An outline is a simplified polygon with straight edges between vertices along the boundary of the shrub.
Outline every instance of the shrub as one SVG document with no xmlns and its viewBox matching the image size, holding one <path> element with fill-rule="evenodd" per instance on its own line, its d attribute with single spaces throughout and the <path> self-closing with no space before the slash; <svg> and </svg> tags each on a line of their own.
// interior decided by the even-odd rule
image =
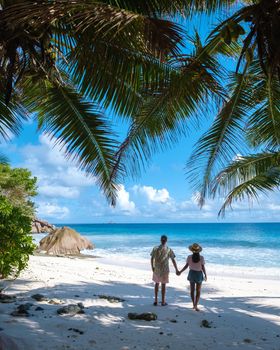
<svg viewBox="0 0 280 350">
<path fill-rule="evenodd" d="M 32 240 L 32 236 L 30 235 L 31 225 L 30 217 L 26 215 L 20 207 L 13 206 L 9 200 L 5 196 L 0 196 L 0 278 L 5 278 L 9 276 L 13 276 L 16 277 L 22 269 L 26 267 L 28 263 L 29 255 L 33 253 L 35 246 Z"/>
</svg>

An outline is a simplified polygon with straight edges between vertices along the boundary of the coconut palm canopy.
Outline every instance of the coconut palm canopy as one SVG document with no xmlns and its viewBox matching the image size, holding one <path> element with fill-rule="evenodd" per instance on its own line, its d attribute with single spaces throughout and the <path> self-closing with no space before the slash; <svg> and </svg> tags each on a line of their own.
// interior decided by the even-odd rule
<svg viewBox="0 0 280 350">
<path fill-rule="evenodd" d="M 255 195 L 257 190 L 271 189 L 278 184 L 279 120 L 279 84 L 280 52 L 278 42 L 280 26 L 279 16 L 280 6 L 278 0 L 186 0 L 160 1 L 112 0 L 102 1 L 86 0 L 82 1 L 50 0 L 41 1 L 21 0 L 14 1 L 2 0 L 0 14 L 0 132 L 2 137 L 7 137 L 10 132 L 18 133 L 23 120 L 36 114 L 39 129 L 54 137 L 61 146 L 66 148 L 66 156 L 75 161 L 88 173 L 95 176 L 101 188 L 111 203 L 115 203 L 117 186 L 120 176 L 139 173 L 154 151 L 170 146 L 189 130 L 192 118 L 199 118 L 211 101 L 219 111 L 211 128 L 200 140 L 187 166 L 187 171 L 200 195 L 202 205 L 206 196 L 216 194 L 222 189 L 229 193 L 226 204 L 230 204 L 234 198 L 242 198 L 243 194 Z M 205 42 L 201 42 L 199 33 L 187 40 L 193 44 L 190 53 L 183 49 L 188 33 L 173 21 L 175 17 L 184 16 L 190 18 L 197 12 L 217 14 L 217 10 L 226 7 L 230 15 L 211 32 Z M 121 144 L 114 134 L 109 118 L 102 111 L 107 107 L 130 125 L 127 136 Z M 245 150 L 240 146 L 246 138 L 251 146 L 264 148 L 264 153 L 241 158 L 229 165 L 233 156 Z M 231 71 L 221 64 L 221 56 L 229 56 L 236 60 L 236 72 Z"/>
<path fill-rule="evenodd" d="M 82 236 L 74 230 L 68 227 L 63 227 L 58 229 L 57 229 L 44 238 L 40 241 L 39 250 L 41 251 L 45 251 L 49 254 L 79 254 L 81 250 L 90 249 L 94 249 L 93 244 L 89 240 Z"/>
</svg>

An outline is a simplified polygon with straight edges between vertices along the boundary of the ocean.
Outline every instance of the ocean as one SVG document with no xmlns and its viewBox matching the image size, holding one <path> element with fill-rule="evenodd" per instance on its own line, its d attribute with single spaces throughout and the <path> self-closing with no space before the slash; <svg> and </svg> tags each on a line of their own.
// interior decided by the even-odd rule
<svg viewBox="0 0 280 350">
<path fill-rule="evenodd" d="M 85 236 L 94 243 L 96 249 L 85 253 L 109 259 L 113 262 L 119 263 L 124 256 L 131 261 L 142 263 L 150 259 L 150 253 L 153 247 L 159 244 L 160 237 L 163 233 L 168 236 L 168 246 L 174 250 L 177 260 L 183 263 L 185 259 L 190 253 L 188 249 L 189 245 L 195 242 L 199 243 L 203 248 L 202 254 L 208 263 L 223 265 L 271 268 L 280 268 L 280 223 L 211 223 L 183 224 L 179 223 L 161 224 L 74 224 L 56 225 L 57 227 L 64 226 L 69 226 L 81 234 Z M 36 241 L 43 236 L 37 235 Z"/>
</svg>

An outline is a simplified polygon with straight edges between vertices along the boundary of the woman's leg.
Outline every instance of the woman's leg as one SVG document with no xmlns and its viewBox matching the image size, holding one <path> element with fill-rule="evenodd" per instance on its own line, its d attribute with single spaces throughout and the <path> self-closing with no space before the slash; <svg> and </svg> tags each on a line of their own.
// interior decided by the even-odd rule
<svg viewBox="0 0 280 350">
<path fill-rule="evenodd" d="M 196 283 L 196 294 L 194 307 L 196 311 L 199 311 L 198 306 L 197 306 L 199 302 L 201 292 L 201 288 L 202 284 L 200 283 Z"/>
<path fill-rule="evenodd" d="M 190 294 L 193 304 L 193 308 L 195 308 L 195 299 L 194 295 L 195 289 L 195 284 L 194 282 L 190 282 Z"/>
</svg>

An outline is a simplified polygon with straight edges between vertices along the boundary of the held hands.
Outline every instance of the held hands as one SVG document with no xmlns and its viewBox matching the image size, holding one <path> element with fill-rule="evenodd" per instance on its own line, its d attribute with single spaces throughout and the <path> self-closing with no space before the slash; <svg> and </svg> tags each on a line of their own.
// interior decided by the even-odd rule
<svg viewBox="0 0 280 350">
<path fill-rule="evenodd" d="M 176 275 L 179 276 L 180 276 L 181 272 L 177 269 L 176 271 Z"/>
</svg>

